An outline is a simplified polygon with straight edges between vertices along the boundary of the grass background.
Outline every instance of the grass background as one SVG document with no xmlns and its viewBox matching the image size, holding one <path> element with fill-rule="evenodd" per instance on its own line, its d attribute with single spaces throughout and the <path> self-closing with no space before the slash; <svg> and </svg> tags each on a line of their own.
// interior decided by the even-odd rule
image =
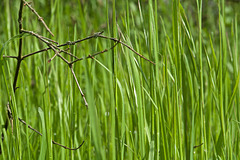
<svg viewBox="0 0 240 160">
<path fill-rule="evenodd" d="M 162 0 L 128 0 L 124 1 L 108 0 L 80 0 L 64 1 L 60 0 L 50 1 L 42 0 L 34 1 L 32 5 L 44 19 L 46 23 L 55 35 L 53 39 L 61 43 L 80 39 L 103 30 L 105 35 L 118 38 L 121 32 L 121 39 L 137 51 L 157 64 L 153 65 L 137 56 L 130 50 L 120 45 L 113 50 L 98 56 L 94 59 L 89 59 L 76 63 L 73 67 L 90 107 L 86 108 L 70 70 L 60 58 L 56 57 L 51 63 L 46 62 L 55 54 L 51 51 L 29 57 L 22 62 L 17 84 L 18 88 L 14 96 L 12 86 L 17 60 L 4 58 L 1 55 L 18 55 L 18 37 L 12 38 L 18 34 L 18 17 L 19 1 L 2 0 L 0 4 L 1 11 L 0 18 L 0 46 L 1 50 L 0 99 L 0 129 L 5 135 L 4 141 L 0 141 L 2 152 L 0 159 L 229 159 L 240 159 L 240 121 L 239 50 L 239 17 L 240 3 L 231 1 L 201 0 L 192 1 L 188 0 L 181 1 L 177 0 L 168 1 Z M 112 45 L 112 41 L 101 39 L 93 39 L 71 47 L 71 52 L 80 57 L 108 48 Z M 50 37 L 50 35 L 28 8 L 24 6 L 23 15 L 23 28 Z M 23 37 L 23 55 L 48 47 L 32 36 Z M 12 99 L 11 107 L 14 119 L 14 129 L 12 134 L 11 127 L 6 131 L 2 126 L 6 119 L 6 105 L 11 95 Z M 69 147 L 77 148 L 84 139 L 84 144 L 79 150 L 70 151 L 52 144 L 51 139 Z M 28 124 L 43 133 L 42 138 L 18 121 L 17 117 L 24 119 Z"/>
</svg>

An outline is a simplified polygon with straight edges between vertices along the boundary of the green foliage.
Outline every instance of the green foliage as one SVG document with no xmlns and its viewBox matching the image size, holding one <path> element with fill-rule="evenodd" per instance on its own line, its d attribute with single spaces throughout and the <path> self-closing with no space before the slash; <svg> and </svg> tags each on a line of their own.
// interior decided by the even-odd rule
<svg viewBox="0 0 240 160">
<path fill-rule="evenodd" d="M 49 64 L 48 61 L 55 53 L 49 50 L 26 58 L 22 61 L 15 94 L 12 87 L 17 62 L 16 58 L 7 58 L 6 56 L 18 56 L 19 37 L 23 36 L 23 55 L 48 47 L 33 36 L 18 35 L 18 16 L 19 2 L 3 0 L 0 6 L 1 11 L 0 18 L 1 23 L 0 31 L 0 130 L 4 137 L 4 141 L 0 141 L 2 152 L 0 159 L 151 159 L 231 159 L 235 160 L 240 159 L 240 127 L 239 44 L 239 18 L 240 2 L 218 0 L 174 1 L 156 0 L 123 1 L 95 0 L 49 1 L 45 0 L 35 1 L 31 4 L 45 21 L 55 36 L 51 38 L 60 43 L 81 39 L 100 31 L 105 35 L 120 39 L 145 57 L 153 61 L 155 65 L 139 57 L 126 47 L 119 45 L 112 50 L 99 55 L 92 59 L 85 59 L 74 64 L 73 69 L 88 103 L 88 109 L 85 105 L 68 65 L 57 56 Z M 70 47 L 70 52 L 79 57 L 84 57 L 111 47 L 113 43 L 106 39 L 95 38 Z M 30 10 L 24 5 L 23 14 L 23 29 L 33 31 L 47 37 L 51 36 Z M 10 124 L 7 131 L 3 128 L 7 117 L 6 106 L 11 98 L 10 104 L 13 114 L 13 133 Z M 84 145 L 80 149 L 72 151 L 53 144 L 52 140 L 70 148 L 76 148 L 84 141 Z M 41 137 L 18 120 L 18 117 L 24 120 L 27 124 L 41 132 Z"/>
</svg>

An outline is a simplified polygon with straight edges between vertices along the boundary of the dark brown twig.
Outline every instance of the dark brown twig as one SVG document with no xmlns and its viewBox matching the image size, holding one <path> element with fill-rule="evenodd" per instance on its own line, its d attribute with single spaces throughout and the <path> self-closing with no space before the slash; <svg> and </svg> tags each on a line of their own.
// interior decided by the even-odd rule
<svg viewBox="0 0 240 160">
<path fill-rule="evenodd" d="M 194 149 L 199 147 L 203 145 L 205 143 L 202 143 L 193 147 Z"/>
<path fill-rule="evenodd" d="M 16 70 L 14 78 L 13 87 L 14 93 L 16 90 L 16 86 L 19 72 L 22 59 L 21 60 L 22 54 L 22 40 L 20 37 L 19 42 L 18 58 L 17 58 L 18 60 Z M 19 16 L 18 20 L 19 26 L 19 34 L 22 34 L 22 13 L 23 5 L 23 1 L 21 0 L 19 12 Z"/>
<path fill-rule="evenodd" d="M 38 14 L 34 8 L 31 8 L 33 7 L 29 4 L 31 3 L 29 3 L 24 0 L 22 0 L 25 4 L 26 5 L 27 5 L 30 10 L 38 17 L 39 21 L 41 21 L 44 26 L 51 35 L 54 36 L 54 35 L 45 23 L 42 17 Z"/>
<path fill-rule="evenodd" d="M 81 147 L 84 143 L 86 141 L 82 141 L 82 143 L 78 146 L 80 147 L 74 148 L 70 148 L 61 144 L 56 142 L 52 140 L 52 143 L 60 146 L 66 149 L 71 150 L 76 150 L 80 148 L 81 148 Z"/>
<path fill-rule="evenodd" d="M 84 141 L 81 143 L 79 147 L 75 148 L 70 148 L 61 144 L 56 142 L 53 140 L 52 139 L 52 143 L 62 147 L 69 150 L 76 150 L 80 148 L 84 143 Z M 27 125 L 29 129 L 30 129 L 39 135 L 42 136 L 42 133 L 41 133 L 37 130 L 30 126 L 31 125 L 26 124 L 26 122 L 20 118 L 18 118 L 19 121 L 25 125 Z"/>
</svg>

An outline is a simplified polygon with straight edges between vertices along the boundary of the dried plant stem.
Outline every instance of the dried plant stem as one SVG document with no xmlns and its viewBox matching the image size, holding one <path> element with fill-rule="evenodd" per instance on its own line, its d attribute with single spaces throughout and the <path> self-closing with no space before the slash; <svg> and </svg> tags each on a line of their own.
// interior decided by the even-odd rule
<svg viewBox="0 0 240 160">
<path fill-rule="evenodd" d="M 85 103 L 85 105 L 88 109 L 88 104 L 85 98 L 85 96 L 83 92 L 82 91 L 77 79 L 74 71 L 71 64 L 69 66 L 74 77 L 76 83 L 80 92 L 83 99 Z"/>
<path fill-rule="evenodd" d="M 32 6 L 31 8 L 31 5 L 27 2 L 25 0 L 21 0 L 26 4 L 24 5 L 27 5 L 30 10 L 38 17 L 39 21 L 41 21 L 44 26 L 51 35 L 54 36 L 54 35 L 45 23 L 43 19 L 36 11 Z"/>
<path fill-rule="evenodd" d="M 128 48 L 132 51 L 137 55 L 142 58 L 155 65 L 155 63 L 150 60 L 146 58 L 142 55 L 140 54 L 131 47 L 123 42 L 121 41 L 118 42 L 120 43 L 124 46 Z M 101 35 L 98 36 L 98 37 L 106 39 L 109 39 L 116 42 L 118 41 L 118 39 L 105 36 Z"/>
<path fill-rule="evenodd" d="M 56 44 L 57 46 L 59 43 L 49 38 L 41 36 L 42 38 L 47 40 L 51 42 Z"/>
<path fill-rule="evenodd" d="M 17 60 L 19 58 L 17 56 L 13 56 L 3 55 L 3 58 L 12 58 Z"/>
<path fill-rule="evenodd" d="M 193 147 L 194 149 L 199 147 L 203 145 L 205 143 L 202 143 Z"/>
<path fill-rule="evenodd" d="M 69 150 L 76 150 L 80 148 L 81 148 L 81 147 L 84 143 L 86 141 L 82 141 L 82 143 L 76 148 L 70 148 L 61 144 L 56 142 L 53 140 L 52 139 L 52 143 L 62 147 Z"/>
<path fill-rule="evenodd" d="M 52 139 L 52 143 L 62 147 L 69 150 L 77 150 L 78 149 L 83 145 L 84 141 L 81 143 L 79 147 L 75 148 L 70 148 L 61 144 L 56 142 L 53 140 Z M 31 125 L 26 124 L 26 122 L 20 118 L 18 118 L 19 121 L 25 125 L 27 125 L 29 129 L 30 129 L 39 135 L 42 136 L 42 133 L 41 133 L 37 130 L 30 126 Z"/>
<path fill-rule="evenodd" d="M 15 74 L 14 78 L 13 87 L 14 93 L 16 90 L 16 86 L 19 72 L 22 59 L 22 38 L 20 38 L 19 41 L 19 48 L 18 52 L 17 65 Z M 19 34 L 22 34 L 22 13 L 23 5 L 23 1 L 21 0 L 19 12 L 19 16 L 18 20 L 19 26 Z"/>
<path fill-rule="evenodd" d="M 142 55 L 140 54 L 131 47 L 125 43 L 115 38 L 105 36 L 101 35 L 103 33 L 101 32 L 97 32 L 99 33 L 95 33 L 95 34 L 85 38 L 74 41 L 69 41 L 63 44 L 55 46 L 56 49 L 57 47 L 60 51 L 59 47 L 61 47 L 69 45 L 76 45 L 74 44 L 79 43 L 90 39 L 99 37 L 102 38 L 107 39 L 120 43 L 124 46 L 128 48 L 135 53 L 135 54 L 144 59 L 155 65 L 155 63 L 150 60 L 146 58 Z M 50 47 L 48 48 L 47 48 L 31 53 L 26 55 L 22 57 L 22 60 L 30 56 L 46 51 L 53 48 Z M 72 64 L 76 62 L 85 59 L 83 58 L 79 58 L 76 56 L 75 56 L 68 52 L 64 51 L 61 51 L 77 59 L 72 62 L 69 62 Z M 2 57 L 7 58 L 13 58 L 17 59 L 16 58 L 15 56 L 7 56 L 5 55 Z M 34 34 L 33 32 L 29 31 L 27 31 L 27 33 Z M 51 61 L 53 58 L 50 59 L 50 60 Z M 108 48 L 107 52 L 109 50 Z M 36 33 L 35 35 L 37 35 Z"/>
<path fill-rule="evenodd" d="M 67 52 L 61 49 L 55 45 L 49 42 L 44 38 L 42 38 L 44 37 L 37 34 L 32 31 L 22 30 L 24 29 L 20 30 L 24 33 L 26 33 L 30 34 L 34 36 L 45 43 L 46 44 L 55 52 L 55 56 L 54 57 L 57 55 L 58 56 L 65 62 L 68 64 L 69 62 L 63 57 L 58 53 L 65 52 Z M 53 59 L 52 57 L 49 62 Z"/>
<path fill-rule="evenodd" d="M 85 59 L 92 58 L 98 55 L 106 52 L 113 49 L 115 47 L 117 47 L 115 46 L 119 44 L 119 40 L 117 43 L 110 48 L 108 49 L 106 49 L 102 51 L 95 53 L 91 55 L 89 54 L 87 57 L 83 58 L 85 57 L 79 58 L 69 63 L 72 64 L 73 64 L 77 62 Z"/>
</svg>

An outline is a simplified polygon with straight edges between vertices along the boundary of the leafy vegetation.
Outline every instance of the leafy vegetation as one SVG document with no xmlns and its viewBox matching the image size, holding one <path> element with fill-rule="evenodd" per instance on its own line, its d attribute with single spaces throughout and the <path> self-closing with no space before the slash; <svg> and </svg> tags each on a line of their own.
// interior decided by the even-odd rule
<svg viewBox="0 0 240 160">
<path fill-rule="evenodd" d="M 185 1 L 175 0 L 170 1 L 162 0 L 127 0 L 123 1 L 109 0 L 77 0 L 65 1 L 61 0 L 51 1 L 40 0 L 30 3 L 44 20 L 55 36 L 51 35 L 27 6 L 23 5 L 23 28 L 53 39 L 61 44 L 85 38 L 97 32 L 104 31 L 103 35 L 119 39 L 156 64 L 151 63 L 135 54 L 132 50 L 120 44 L 114 48 L 92 58 L 84 59 L 74 64 L 72 68 L 86 98 L 88 104 L 87 108 L 69 66 L 61 58 L 55 57 L 51 62 L 47 61 L 56 54 L 50 50 L 27 57 L 21 63 L 15 92 L 13 86 L 17 65 L 17 60 L 8 56 L 18 56 L 19 50 L 19 40 L 22 36 L 22 52 L 23 56 L 49 46 L 30 34 L 19 34 L 18 21 L 20 1 L 2 0 L 0 4 L 1 11 L 0 18 L 0 67 L 0 130 L 4 136 L 4 140 L 0 142 L 2 152 L 0 159 L 229 159 L 240 159 L 240 129 L 239 42 L 239 15 L 240 1 L 208 0 Z M 97 37 L 62 49 L 70 48 L 69 52 L 79 57 L 87 57 L 91 54 L 111 48 L 115 43 L 110 40 Z M 8 118 L 7 111 L 8 101 L 12 112 L 13 120 L 12 128 L 10 122 L 7 130 L 3 127 Z M 77 148 L 84 141 L 83 145 L 78 149 L 73 151 L 54 144 L 52 140 L 70 148 Z M 41 132 L 42 137 L 27 127 L 29 125 Z M 24 125 L 18 118 L 23 119 L 28 125 Z M 69 61 L 73 58 L 66 56 Z"/>
</svg>

